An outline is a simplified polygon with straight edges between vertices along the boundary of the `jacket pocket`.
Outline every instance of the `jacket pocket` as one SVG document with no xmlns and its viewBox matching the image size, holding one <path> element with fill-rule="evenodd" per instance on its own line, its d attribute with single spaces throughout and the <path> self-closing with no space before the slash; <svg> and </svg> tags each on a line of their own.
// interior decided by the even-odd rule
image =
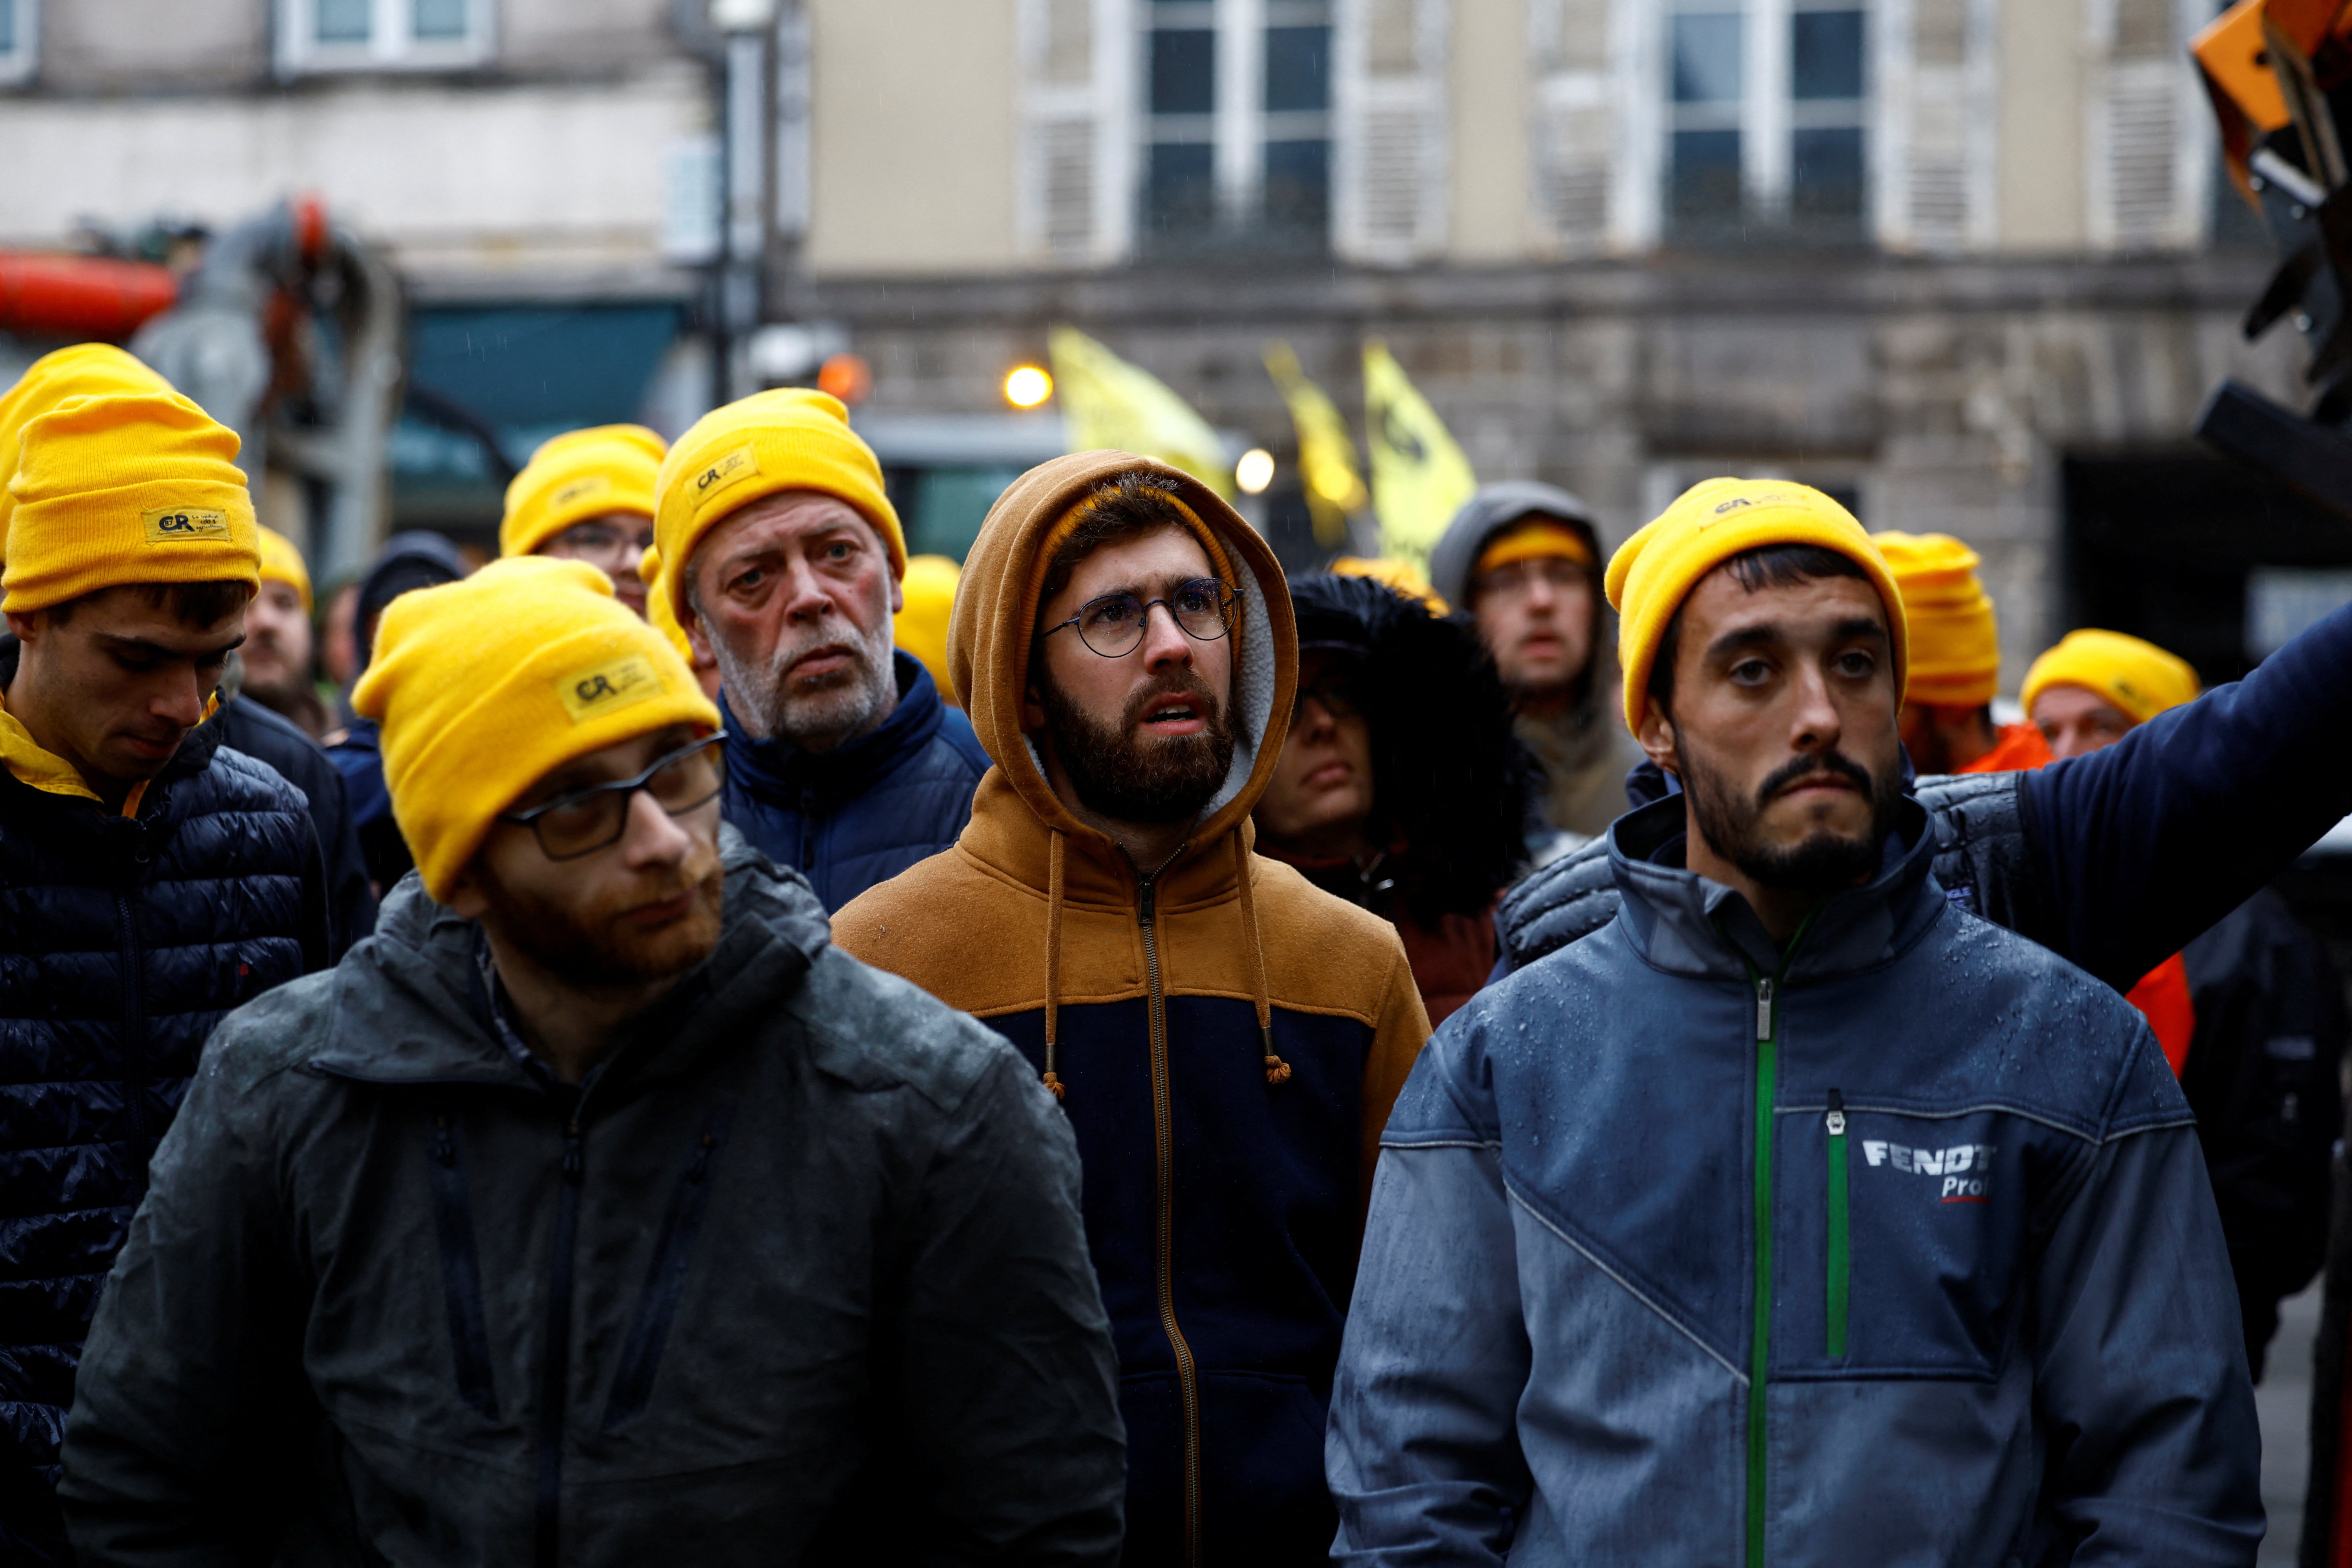
<svg viewBox="0 0 2352 1568">
<path fill-rule="evenodd" d="M 480 1270 L 467 1191 L 448 1111 L 434 1111 L 430 1134 L 430 1184 L 454 1363 L 461 1397 L 484 1417 L 496 1420 L 498 1411 L 488 1342 Z"/>
<path fill-rule="evenodd" d="M 1827 1236 L 1825 1293 L 1826 1355 L 1832 1361 L 1843 1360 L 1846 1353 L 1851 1272 L 1846 1118 L 1841 1091 L 1833 1088 L 1828 1091 L 1826 1118 L 1826 1223 Z"/>
<path fill-rule="evenodd" d="M 641 1414 L 646 1407 L 682 1292 L 694 1246 L 708 1206 L 712 1161 L 724 1143 L 735 1111 L 734 1102 L 727 1100 L 714 1110 L 700 1133 L 666 1214 L 636 1312 L 624 1344 L 602 1426 L 608 1432 Z"/>
</svg>

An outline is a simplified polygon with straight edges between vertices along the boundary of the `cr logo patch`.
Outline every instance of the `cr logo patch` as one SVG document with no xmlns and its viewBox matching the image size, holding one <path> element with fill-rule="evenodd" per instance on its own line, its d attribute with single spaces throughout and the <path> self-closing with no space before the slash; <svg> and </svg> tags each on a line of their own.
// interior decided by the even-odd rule
<svg viewBox="0 0 2352 1568">
<path fill-rule="evenodd" d="M 565 676 L 556 682 L 556 693 L 575 724 L 622 709 L 659 694 L 663 689 L 662 678 L 645 656 L 632 653 Z"/>
<path fill-rule="evenodd" d="M 710 497 L 761 471 L 758 455 L 754 447 L 747 444 L 729 451 L 698 469 L 689 483 L 695 507 L 698 510 Z"/>
<path fill-rule="evenodd" d="M 574 481 L 559 489 L 552 498 L 551 504 L 557 509 L 564 508 L 579 500 L 612 489 L 611 479 L 602 476 L 589 476 Z"/>
<path fill-rule="evenodd" d="M 228 536 L 230 529 L 225 510 L 189 507 L 166 507 L 144 510 L 141 514 L 147 543 L 163 543 Z"/>
</svg>

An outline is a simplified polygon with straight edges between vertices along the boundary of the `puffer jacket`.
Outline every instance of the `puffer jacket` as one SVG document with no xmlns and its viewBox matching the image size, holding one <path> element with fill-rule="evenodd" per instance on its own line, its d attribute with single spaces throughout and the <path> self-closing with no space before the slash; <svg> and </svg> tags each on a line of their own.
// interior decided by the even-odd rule
<svg viewBox="0 0 2352 1568">
<path fill-rule="evenodd" d="M 2113 745 L 2032 772 L 1927 778 L 1916 788 L 1934 822 L 1937 879 L 1963 907 L 2040 943 L 2123 991 L 2268 884 L 2352 808 L 2352 605 L 2327 615 L 2247 675 L 2136 728 Z M 1616 896 L 1604 838 L 1531 874 L 1507 894 L 1496 915 L 1502 970 L 1521 967 L 1601 927 L 1613 912 Z"/>
<path fill-rule="evenodd" d="M 147 1184 L 148 1160 L 171 1123 L 205 1039 L 226 1012 L 326 963 L 329 938 L 320 852 L 303 795 L 268 766 L 220 744 L 216 727 L 200 726 L 138 798 L 135 817 L 110 814 L 86 795 L 38 788 L 0 766 L 0 1562 L 62 1560 L 63 1540 L 50 1488 L 82 1344 L 103 1281 Z M 37 769 L 64 767 L 0 713 L 0 759 Z"/>
<path fill-rule="evenodd" d="M 1334 1522 L 1321 1467 L 1321 1434 L 1380 1128 L 1428 1027 L 1395 928 L 1253 851 L 1249 815 L 1279 757 L 1297 678 L 1295 631 L 1279 567 L 1257 534 L 1203 485 L 1174 469 L 1124 453 L 1093 451 L 1034 468 L 999 499 L 966 564 L 950 652 L 955 684 L 996 764 L 982 781 L 971 822 L 951 849 L 870 890 L 835 915 L 835 941 L 990 1024 L 1060 1082 L 1082 1160 L 1087 1238 L 1118 1342 L 1129 1452 L 1128 1566 L 1321 1563 Z M 1239 741 L 1229 777 L 1177 856 L 1149 876 L 1057 799 L 1020 723 L 1047 531 L 1105 478 L 1148 468 L 1212 529 L 1238 569 L 1234 716 Z"/>
<path fill-rule="evenodd" d="M 361 847 L 342 775 L 320 743 L 283 716 L 246 694 L 224 701 L 209 723 L 220 729 L 223 743 L 267 763 L 304 794 L 324 858 L 331 931 L 331 962 L 373 930 L 377 904 Z"/>
<path fill-rule="evenodd" d="M 2263 1531 L 2257 1429 L 2226 1251 L 2189 1108 L 2143 1020 L 2114 992 L 2042 949 L 1953 908 L 1929 873 L 1937 845 L 1913 805 L 1874 881 L 1829 899 L 1782 950 L 1738 896 L 1683 868 L 1684 803 L 1670 800 L 1622 819 L 1612 831 L 1620 912 L 1606 927 L 1481 994 L 1432 1043 L 1390 1121 L 1333 1412 L 1329 1453 L 1343 1563 L 1802 1565 L 1980 1568 L 2045 1562 L 2251 1565 Z"/>
<path fill-rule="evenodd" d="M 727 877 L 720 944 L 576 1090 L 532 1068 L 498 1034 L 478 928 L 432 903 L 412 876 L 387 900 L 377 932 L 331 973 L 279 989 L 226 1021 L 211 1045 L 103 1300 L 67 1438 L 62 1496 L 84 1560 L 119 1565 L 261 1562 L 282 1530 L 281 1563 L 550 1564 L 924 1563 L 1109 1564 L 1117 1559 L 1123 1474 L 1109 1335 L 1082 1243 L 1073 1142 L 1033 1074 L 992 1034 L 832 948 L 809 889 L 721 830 Z"/>
<path fill-rule="evenodd" d="M 931 675 L 911 655 L 893 654 L 900 700 L 881 727 L 824 753 L 810 753 L 782 739 L 752 740 L 719 698 L 728 735 L 723 814 L 775 864 L 801 871 L 829 910 L 837 910 L 861 892 L 950 846 L 970 817 L 974 789 L 990 764 L 967 719 L 943 702 Z"/>
</svg>

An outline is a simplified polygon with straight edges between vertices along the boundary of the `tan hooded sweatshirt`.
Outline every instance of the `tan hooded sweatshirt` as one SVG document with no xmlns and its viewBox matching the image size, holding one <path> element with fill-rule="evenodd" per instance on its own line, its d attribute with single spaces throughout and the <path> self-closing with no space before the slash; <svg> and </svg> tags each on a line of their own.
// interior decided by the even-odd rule
<svg viewBox="0 0 2352 1568">
<path fill-rule="evenodd" d="M 950 671 L 993 766 L 979 784 L 971 821 L 952 848 L 867 891 L 835 915 L 836 944 L 991 1023 L 1059 1082 L 1080 1144 L 1090 1246 L 1120 1347 L 1129 1439 L 1129 1560 L 1183 1562 L 1257 1559 L 1285 1541 L 1318 1561 L 1331 1536 L 1319 1436 L 1380 1132 L 1429 1029 L 1400 941 L 1387 921 L 1314 888 L 1293 869 L 1252 853 L 1251 810 L 1272 775 L 1291 712 L 1297 658 L 1287 588 L 1269 548 L 1229 507 L 1189 475 L 1129 454 L 1093 451 L 1052 461 L 1024 475 L 996 502 L 965 565 L 949 631 Z M 1055 795 L 1022 719 L 1049 530 L 1111 475 L 1147 469 L 1214 532 L 1239 581 L 1233 707 L 1238 740 L 1231 773 L 1181 851 L 1148 883 L 1113 840 L 1078 821 Z M 1254 1433 L 1246 1447 L 1203 1441 L 1203 1430 Z"/>
</svg>

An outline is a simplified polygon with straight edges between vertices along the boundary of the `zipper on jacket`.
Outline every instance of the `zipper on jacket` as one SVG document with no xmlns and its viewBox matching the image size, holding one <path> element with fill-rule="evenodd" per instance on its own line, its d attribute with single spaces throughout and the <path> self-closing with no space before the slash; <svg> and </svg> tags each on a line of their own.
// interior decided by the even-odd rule
<svg viewBox="0 0 2352 1568">
<path fill-rule="evenodd" d="M 639 1307 L 625 1341 L 602 1424 L 606 1432 L 642 1413 L 649 1399 L 709 1201 L 710 1162 L 725 1142 L 736 1108 L 730 1100 L 719 1105 L 697 1137 L 694 1153 L 676 1189 L 658 1236 Z"/>
<path fill-rule="evenodd" d="M 558 1211 L 549 1290 L 539 1415 L 540 1448 L 537 1480 L 535 1560 L 538 1568 L 555 1568 L 559 1559 L 558 1528 L 575 1251 L 583 1172 L 583 1127 L 576 1101 L 566 1122 L 561 1165 Z"/>
<path fill-rule="evenodd" d="M 1768 977 L 1748 965 L 1755 990 L 1755 1147 L 1753 1182 L 1754 1256 L 1753 1311 L 1747 1429 L 1747 1568 L 1763 1568 L 1767 1485 L 1767 1380 L 1772 1291 L 1772 1186 L 1774 1136 L 1773 1115 L 1776 1086 L 1780 986 L 1813 917 L 1809 913 L 1784 948 L 1775 972 Z"/>
<path fill-rule="evenodd" d="M 147 1125 L 145 1099 L 147 1080 L 143 1020 L 139 1000 L 143 990 L 142 957 L 137 939 L 132 910 L 127 895 L 118 890 L 115 899 L 122 945 L 124 1098 L 128 1140 L 133 1144 L 134 1190 L 143 1194 L 147 1184 L 148 1156 L 134 1146 L 145 1140 Z"/>
<path fill-rule="evenodd" d="M 429 1140 L 432 1162 L 428 1173 L 445 1288 L 445 1301 L 460 1395 L 486 1418 L 496 1419 L 498 1411 L 489 1354 L 478 1256 L 463 1169 L 460 1165 L 449 1112 L 435 1110 Z"/>
<path fill-rule="evenodd" d="M 1161 1323 L 1171 1348 L 1178 1377 L 1183 1442 L 1183 1561 L 1192 1566 L 1200 1563 L 1202 1524 L 1201 1439 L 1197 1367 L 1176 1318 L 1172 1289 L 1172 1225 L 1173 1137 L 1165 1006 L 1155 931 L 1156 877 L 1175 857 L 1155 871 L 1138 874 L 1139 924 L 1147 964 L 1150 1053 L 1153 1103 L 1156 1168 L 1156 1287 Z"/>
<path fill-rule="evenodd" d="M 1840 1089 L 1832 1087 L 1828 1091 L 1825 1121 L 1827 1150 L 1827 1271 L 1825 1295 L 1826 1353 L 1832 1360 L 1843 1359 L 1846 1353 L 1850 1280 L 1847 1120 Z"/>
</svg>

